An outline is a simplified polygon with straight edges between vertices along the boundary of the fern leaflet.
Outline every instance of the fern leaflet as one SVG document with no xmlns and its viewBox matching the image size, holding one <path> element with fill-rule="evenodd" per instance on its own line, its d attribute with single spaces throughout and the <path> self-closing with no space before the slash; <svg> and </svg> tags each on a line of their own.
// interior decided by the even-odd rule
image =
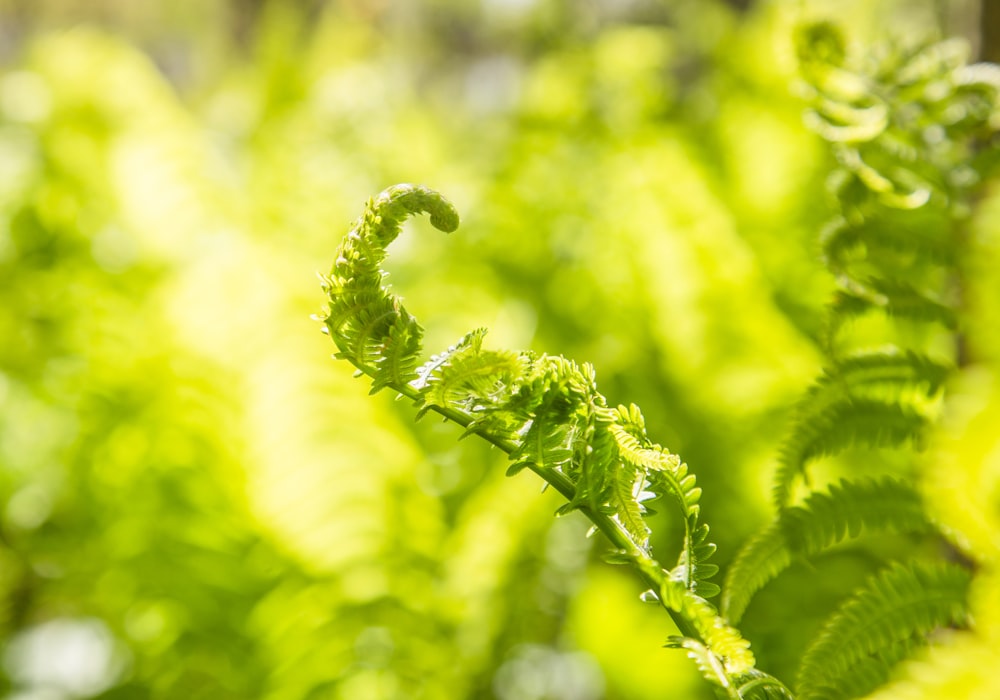
<svg viewBox="0 0 1000 700">
<path fill-rule="evenodd" d="M 783 510 L 779 518 L 745 545 L 728 571 L 721 606 L 722 614 L 731 621 L 738 622 L 754 594 L 791 564 L 796 556 L 813 556 L 849 537 L 856 538 L 863 532 L 910 533 L 934 532 L 934 528 L 925 515 L 920 495 L 905 482 L 887 477 L 879 480 L 843 481 L 829 487 L 828 492 L 814 492 L 800 505 Z"/>
<path fill-rule="evenodd" d="M 850 697 L 845 686 L 857 669 L 867 667 L 865 675 L 882 680 L 881 674 L 873 674 L 873 667 L 888 669 L 890 660 L 899 659 L 901 647 L 912 640 L 918 642 L 940 627 L 967 624 L 966 597 L 971 573 L 957 565 L 895 564 L 869 582 L 868 586 L 845 603 L 825 625 L 821 634 L 804 655 L 798 679 L 799 697 L 803 700 L 831 700 Z"/>
<path fill-rule="evenodd" d="M 791 498 L 792 488 L 796 476 L 804 471 L 806 464 L 815 458 L 836 454 L 850 447 L 861 446 L 872 448 L 898 447 L 907 443 L 920 444 L 922 433 L 927 421 L 926 417 L 910 406 L 872 399 L 841 399 L 814 417 L 810 423 L 801 425 L 783 449 L 775 482 L 774 495 L 779 508 L 785 507 Z"/>
</svg>

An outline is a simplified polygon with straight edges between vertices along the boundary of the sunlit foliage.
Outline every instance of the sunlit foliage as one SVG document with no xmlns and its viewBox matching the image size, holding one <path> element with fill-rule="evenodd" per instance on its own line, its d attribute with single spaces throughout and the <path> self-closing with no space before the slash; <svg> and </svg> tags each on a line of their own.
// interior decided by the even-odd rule
<svg viewBox="0 0 1000 700">
<path fill-rule="evenodd" d="M 609 406 L 640 404 L 649 439 L 669 447 L 697 472 L 699 519 L 712 523 L 713 563 L 726 571 L 741 546 L 772 517 L 771 481 L 796 401 L 829 360 L 822 309 L 837 285 L 824 266 L 855 263 L 863 231 L 817 243 L 822 226 L 837 214 L 823 183 L 834 165 L 815 123 L 803 122 L 793 28 L 805 15 L 843 18 L 855 57 L 884 39 L 887 26 L 912 37 L 959 33 L 971 25 L 932 2 L 450 2 L 39 2 L 0 3 L 0 632 L 4 697 L 211 698 L 708 698 L 713 692 L 683 653 L 661 648 L 677 631 L 667 615 L 641 603 L 642 581 L 601 561 L 608 548 L 580 513 L 551 517 L 566 501 L 524 473 L 508 479 L 506 456 L 427 418 L 414 425 L 410 402 L 366 394 L 317 336 L 315 277 L 367 197 L 394 182 L 429 182 L 450 196 L 463 216 L 461 231 L 446 237 L 417 222 L 389 249 L 392 278 L 435 353 L 472 328 L 490 326 L 489 347 L 523 349 L 591 362 Z M 936 688 L 987 689 L 996 659 L 996 363 L 1000 353 L 995 195 L 980 186 L 965 224 L 958 326 L 969 361 L 949 374 L 941 402 L 918 407 L 945 416 L 924 434 L 928 452 L 878 453 L 880 471 L 915 475 L 899 491 L 897 519 L 834 508 L 839 486 L 788 506 L 783 517 L 826 497 L 850 534 L 858 523 L 892 534 L 842 543 L 805 567 L 797 557 L 750 601 L 740 625 L 761 667 L 793 683 L 804 646 L 825 616 L 899 552 L 976 562 L 969 601 L 976 630 L 950 633 L 899 686 L 899 697 L 931 697 Z M 649 545 L 672 566 L 681 559 L 686 519 L 663 501 L 647 519 Z M 857 455 L 851 451 L 809 463 L 814 485 L 837 484 Z M 941 543 L 906 509 L 919 491 Z M 896 358 L 879 367 L 880 376 L 911 376 Z M 843 536 L 836 530 L 802 530 L 824 544 Z M 712 664 L 699 645 L 674 639 L 692 656 Z M 926 388 L 937 387 L 937 364 L 924 363 Z"/>
</svg>

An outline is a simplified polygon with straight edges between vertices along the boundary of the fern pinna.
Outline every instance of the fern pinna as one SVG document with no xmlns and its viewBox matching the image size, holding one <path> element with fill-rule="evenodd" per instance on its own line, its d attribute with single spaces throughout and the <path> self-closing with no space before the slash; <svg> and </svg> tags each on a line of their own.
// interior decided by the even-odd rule
<svg viewBox="0 0 1000 700">
<path fill-rule="evenodd" d="M 756 592 L 797 558 L 812 556 L 844 539 L 866 532 L 932 532 L 918 492 L 898 476 L 849 480 L 802 497 L 800 486 L 812 461 L 853 448 L 919 447 L 939 410 L 943 388 L 953 365 L 967 360 L 958 322 L 961 314 L 963 222 L 968 218 L 976 189 L 998 160 L 1000 68 L 989 64 L 966 65 L 967 47 L 959 40 L 908 48 L 894 46 L 873 54 L 863 66 L 850 64 L 841 35 L 830 24 L 818 24 L 801 31 L 797 46 L 810 104 L 806 122 L 830 144 L 839 166 L 830 181 L 839 212 L 820 238 L 824 257 L 837 282 L 823 344 L 827 366 L 797 407 L 795 423 L 781 451 L 773 495 L 779 518 L 746 545 L 727 574 L 721 612 L 735 624 Z M 835 612 L 802 659 L 796 688 L 799 698 L 851 698 L 867 693 L 887 679 L 891 666 L 939 626 L 963 624 L 968 573 L 956 564 L 896 563 Z"/>
<path fill-rule="evenodd" d="M 449 348 L 420 363 L 423 329 L 386 285 L 382 266 L 388 245 L 399 234 L 403 220 L 412 213 L 426 212 L 435 227 L 448 233 L 458 227 L 458 215 L 450 203 L 434 191 L 421 186 L 396 185 L 372 200 L 342 243 L 331 271 L 322 281 L 330 303 L 323 323 L 339 349 L 337 354 L 373 380 L 373 392 L 386 388 L 414 401 L 421 414 L 434 411 L 504 451 L 511 458 L 510 475 L 525 469 L 533 471 L 567 499 L 559 513 L 579 510 L 609 539 L 614 549 L 607 557 L 611 562 L 631 565 L 650 587 L 644 597 L 659 602 L 671 615 L 682 635 L 668 640 L 668 646 L 684 649 L 725 698 L 771 698 L 792 697 L 781 683 L 755 668 L 749 644 L 721 618 L 708 599 L 720 590 L 710 579 L 719 569 L 708 561 L 715 550 L 698 510 L 701 491 L 684 461 L 649 438 L 638 406 L 611 407 L 597 388 L 593 367 L 560 356 L 486 349 L 483 329 L 473 330 Z M 681 555 L 674 566 L 664 569 L 651 552 L 647 504 L 661 497 L 673 501 L 685 524 Z"/>
</svg>

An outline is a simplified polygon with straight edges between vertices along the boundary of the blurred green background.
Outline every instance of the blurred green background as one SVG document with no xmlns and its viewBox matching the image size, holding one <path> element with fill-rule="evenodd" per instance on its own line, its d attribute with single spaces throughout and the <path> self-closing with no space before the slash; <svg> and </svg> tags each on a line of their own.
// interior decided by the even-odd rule
<svg viewBox="0 0 1000 700">
<path fill-rule="evenodd" d="M 538 0 L 150 1 L 0 0 L 0 689 L 11 700 L 102 698 L 632 700 L 711 697 L 690 661 L 660 647 L 673 629 L 668 617 L 638 601 L 639 583 L 625 570 L 605 566 L 581 516 L 553 519 L 559 500 L 529 475 L 504 478 L 504 457 L 430 420 L 415 425 L 409 405 L 365 391 L 310 317 L 323 301 L 316 278 L 367 197 L 396 182 L 424 182 L 451 197 L 464 217 L 460 231 L 446 238 L 418 220 L 392 249 L 393 283 L 428 330 L 428 349 L 444 347 L 472 327 L 487 325 L 493 346 L 546 351 L 593 363 L 609 401 L 640 404 L 652 437 L 680 453 L 698 474 L 722 565 L 767 518 L 772 463 L 792 403 L 820 368 L 816 339 L 831 282 L 819 259 L 816 234 L 832 210 L 823 185 L 831 164 L 824 145 L 802 126 L 791 38 L 801 19 L 831 17 L 861 46 L 886 36 L 964 35 L 984 53 L 995 51 L 984 16 L 998 3 L 907 1 Z M 760 596 L 743 624 L 764 669 L 786 676 L 832 601 L 872 568 L 865 552 L 839 552 L 835 576 L 802 586 L 803 566 Z M 679 524 L 663 516 L 654 537 L 665 560 L 673 557 Z"/>
</svg>

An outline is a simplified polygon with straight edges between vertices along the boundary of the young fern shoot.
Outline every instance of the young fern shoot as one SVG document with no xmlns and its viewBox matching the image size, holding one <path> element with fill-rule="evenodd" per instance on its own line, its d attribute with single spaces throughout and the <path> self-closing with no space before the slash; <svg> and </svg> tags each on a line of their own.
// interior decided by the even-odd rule
<svg viewBox="0 0 1000 700">
<path fill-rule="evenodd" d="M 458 227 L 458 213 L 446 199 L 427 187 L 402 184 L 387 189 L 371 201 L 339 247 L 332 270 L 322 283 L 330 303 L 324 327 L 338 347 L 337 357 L 348 361 L 372 380 L 372 393 L 386 388 L 412 400 L 421 414 L 435 412 L 504 451 L 511 460 L 508 475 L 530 469 L 567 499 L 559 514 L 580 510 L 614 546 L 608 561 L 630 565 L 650 588 L 645 597 L 655 599 L 667 610 L 681 633 L 666 645 L 684 649 L 724 698 L 791 698 L 782 683 L 757 669 L 747 641 L 721 617 L 709 600 L 720 588 L 709 580 L 719 569 L 708 561 L 715 550 L 699 512 L 700 489 L 684 461 L 649 438 L 638 406 L 611 407 L 598 390 L 593 367 L 558 356 L 484 348 L 485 329 L 472 330 L 451 347 L 421 363 L 423 328 L 388 288 L 382 267 L 388 246 L 400 233 L 402 221 L 412 214 L 427 212 L 434 227 L 449 233 Z M 656 560 L 651 548 L 646 503 L 664 496 L 675 503 L 685 525 L 680 557 L 669 569 Z"/>
</svg>

